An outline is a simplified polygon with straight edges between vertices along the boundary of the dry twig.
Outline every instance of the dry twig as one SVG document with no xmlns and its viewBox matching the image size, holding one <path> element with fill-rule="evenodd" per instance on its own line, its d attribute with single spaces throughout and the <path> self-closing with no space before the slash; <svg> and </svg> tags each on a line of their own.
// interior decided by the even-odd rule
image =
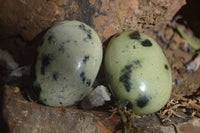
<svg viewBox="0 0 200 133">
<path fill-rule="evenodd" d="M 197 104 L 190 99 L 185 98 L 178 95 L 174 93 L 172 93 L 172 96 L 177 98 L 185 102 L 187 102 L 190 107 L 197 110 L 198 111 L 200 111 L 200 105 Z"/>
<path fill-rule="evenodd" d="M 171 116 L 175 116 L 181 118 L 185 119 L 184 118 L 184 117 L 176 113 L 176 110 L 180 107 L 188 108 L 189 107 L 193 109 L 192 117 L 193 116 L 195 116 L 193 115 L 200 117 L 200 112 L 199 114 L 200 109 L 200 105 L 196 104 L 198 103 L 198 99 L 196 100 L 187 99 L 187 98 L 180 96 L 174 93 L 172 93 L 172 96 L 176 98 L 178 100 L 173 99 L 167 103 L 166 108 L 168 109 L 164 109 L 161 113 L 161 116 L 163 116 L 167 114 L 168 114 L 167 117 L 162 120 L 163 122 L 167 120 L 170 121 L 171 121 L 170 118 Z M 184 102 L 181 102 L 182 101 Z"/>
<path fill-rule="evenodd" d="M 134 117 L 139 118 L 140 118 L 142 117 L 133 113 L 132 112 L 131 110 L 127 109 L 127 107 L 125 106 L 122 108 L 117 108 L 119 107 L 113 108 L 110 110 L 112 112 L 111 116 L 106 119 L 111 119 L 115 114 L 119 113 L 123 126 L 123 129 L 124 133 L 129 133 L 131 132 L 133 127 Z"/>
</svg>

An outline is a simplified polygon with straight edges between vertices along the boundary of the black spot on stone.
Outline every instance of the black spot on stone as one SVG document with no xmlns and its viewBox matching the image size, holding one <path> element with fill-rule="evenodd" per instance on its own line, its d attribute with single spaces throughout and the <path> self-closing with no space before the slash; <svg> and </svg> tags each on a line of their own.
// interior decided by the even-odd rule
<svg viewBox="0 0 200 133">
<path fill-rule="evenodd" d="M 65 49 L 63 45 L 60 45 L 58 50 L 59 52 L 64 53 L 65 51 Z"/>
<path fill-rule="evenodd" d="M 79 26 L 80 30 L 81 28 L 82 30 L 87 32 L 87 31 L 84 24 L 80 24 Z"/>
<path fill-rule="evenodd" d="M 167 71 L 169 68 L 167 64 L 166 63 L 164 67 Z"/>
<path fill-rule="evenodd" d="M 85 72 L 81 72 L 80 77 L 82 78 L 85 74 Z"/>
<path fill-rule="evenodd" d="M 59 102 L 59 104 L 62 104 L 62 102 Z"/>
<path fill-rule="evenodd" d="M 86 64 L 86 63 L 89 59 L 89 56 L 85 56 L 83 60 L 83 63 Z"/>
<path fill-rule="evenodd" d="M 88 79 L 87 78 L 86 85 L 90 86 L 91 85 L 91 81 L 92 80 Z"/>
<path fill-rule="evenodd" d="M 135 60 L 130 64 L 125 66 L 121 71 L 122 75 L 120 76 L 119 81 L 123 83 L 124 86 L 128 92 L 132 89 L 134 89 L 132 86 L 132 82 L 130 81 L 131 79 L 132 70 L 137 69 L 141 67 L 142 67 L 142 66 L 139 60 Z"/>
<path fill-rule="evenodd" d="M 70 43 L 70 40 L 65 41 L 68 43 Z"/>
<path fill-rule="evenodd" d="M 48 41 L 51 41 L 53 38 L 53 34 L 51 32 L 50 35 L 48 37 Z"/>
<path fill-rule="evenodd" d="M 136 47 L 137 46 L 133 45 L 133 49 L 136 49 Z"/>
<path fill-rule="evenodd" d="M 132 88 L 131 89 L 132 83 L 130 82 L 131 76 L 131 75 L 133 64 L 129 65 L 128 65 L 124 67 L 121 71 L 123 74 L 120 76 L 119 81 L 123 83 L 124 87 L 127 89 L 125 90 L 129 92 Z"/>
<path fill-rule="evenodd" d="M 82 78 L 82 82 L 85 82 L 86 79 L 85 76 Z"/>
<path fill-rule="evenodd" d="M 87 35 L 87 38 L 84 38 L 84 42 L 85 41 L 88 39 L 92 39 L 92 35 L 90 34 L 92 34 L 90 29 L 87 29 L 84 24 L 80 24 L 79 27 L 80 29 L 84 31 Z"/>
<path fill-rule="evenodd" d="M 133 39 L 139 40 L 140 38 L 140 33 L 137 31 L 135 31 L 130 34 L 129 35 L 130 38 Z"/>
<path fill-rule="evenodd" d="M 85 72 L 81 72 L 80 77 L 83 83 L 84 83 L 86 79 L 85 74 Z"/>
<path fill-rule="evenodd" d="M 52 78 L 53 76 L 53 80 L 57 81 L 58 77 L 59 77 L 59 73 L 58 72 L 54 72 Z"/>
<path fill-rule="evenodd" d="M 80 77 L 83 83 L 87 85 L 88 86 L 92 85 L 91 84 L 91 80 L 86 77 L 85 72 L 81 72 Z"/>
<path fill-rule="evenodd" d="M 149 102 L 149 98 L 145 95 L 136 100 L 136 102 L 137 106 L 141 108 L 145 107 L 148 103 Z"/>
<path fill-rule="evenodd" d="M 42 57 L 41 64 L 42 64 L 41 67 L 41 74 L 44 75 L 45 75 L 45 71 L 46 69 L 50 64 L 53 59 L 53 54 L 46 54 L 42 55 L 41 59 Z"/>
<path fill-rule="evenodd" d="M 133 69 L 136 69 L 142 67 L 142 66 L 139 60 L 134 60 L 132 64 L 133 64 Z"/>
<path fill-rule="evenodd" d="M 147 47 L 151 47 L 152 45 L 151 41 L 147 39 L 143 41 L 142 40 L 142 44 L 141 42 L 142 46 Z"/>
<path fill-rule="evenodd" d="M 56 39 L 54 35 L 49 35 L 48 40 L 49 44 L 55 44 L 56 43 Z"/>
<path fill-rule="evenodd" d="M 88 33 L 88 38 L 91 39 L 92 38 L 90 33 L 89 35 Z"/>
</svg>

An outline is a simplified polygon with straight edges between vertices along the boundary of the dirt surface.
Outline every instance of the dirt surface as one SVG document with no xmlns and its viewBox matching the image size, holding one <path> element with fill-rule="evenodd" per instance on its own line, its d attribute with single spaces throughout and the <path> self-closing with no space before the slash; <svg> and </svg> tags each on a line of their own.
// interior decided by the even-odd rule
<svg viewBox="0 0 200 133">
<path fill-rule="evenodd" d="M 195 72 L 188 72 L 186 69 L 187 64 L 191 61 L 192 61 L 196 54 L 195 50 L 191 50 L 191 52 L 189 52 L 190 47 L 188 43 L 182 38 L 181 37 L 178 32 L 173 29 L 172 27 L 168 26 L 167 27 L 158 32 L 156 36 L 154 33 L 154 37 L 158 39 L 157 40 L 161 46 L 168 60 L 171 65 L 172 72 L 173 78 L 173 92 L 174 92 L 179 95 L 184 96 L 189 96 L 199 92 L 198 91 L 198 90 L 200 86 L 200 69 L 199 69 Z M 157 38 L 161 38 L 159 37 L 162 36 L 162 39 L 160 40 Z M 164 44 L 163 42 L 164 40 Z"/>
<path fill-rule="evenodd" d="M 189 101 L 179 100 L 181 99 L 173 96 L 171 96 L 168 104 L 161 111 L 151 115 L 138 118 L 136 117 L 132 127 L 132 131 L 140 133 L 144 131 L 148 131 L 150 132 L 154 131 L 161 132 L 172 132 L 172 133 L 180 131 L 184 133 L 189 133 L 191 130 L 194 133 L 199 133 L 199 123 L 195 125 L 196 121 L 200 122 L 199 121 L 199 117 L 200 90 L 200 69 L 194 72 L 189 72 L 185 69 L 189 63 L 194 60 L 199 51 L 191 48 L 187 41 L 183 39 L 177 31 L 177 26 L 185 30 L 194 37 L 197 42 L 200 42 L 200 40 L 197 35 L 199 31 L 193 30 L 194 28 L 191 21 L 190 22 L 187 16 L 188 12 L 191 14 L 197 14 L 198 12 L 193 11 L 194 8 L 190 8 L 193 10 L 188 10 L 188 5 L 183 7 L 180 11 L 168 25 L 162 27 L 158 30 L 149 30 L 145 32 L 156 40 L 162 48 L 170 64 L 172 70 L 173 86 L 173 93 L 179 96 L 186 98 L 191 100 Z M 16 62 L 21 66 L 27 65 L 29 66 L 33 64 L 33 61 L 36 56 L 36 49 L 43 34 L 37 36 L 34 40 L 30 41 L 25 41 L 22 37 L 18 36 L 14 36 L 6 38 L 0 40 L 0 49 L 8 50 L 13 57 Z M 0 87 L 1 89 L 0 98 L 1 103 L 0 110 L 1 112 L 5 106 L 3 106 L 3 92 L 5 91 L 3 86 L 6 84 L 11 84 L 12 86 L 16 86 L 20 88 L 26 86 L 26 87 L 30 86 L 27 76 L 26 78 L 7 80 L 7 83 L 5 83 L 4 78 L 12 71 L 6 67 L 0 66 Z M 118 114 L 115 120 L 120 123 L 116 124 L 115 124 L 109 128 L 109 124 L 101 119 L 103 124 L 108 126 L 106 129 L 101 125 L 100 129 L 107 132 L 108 128 L 110 131 L 119 133 L 123 129 L 123 125 Z M 96 113 L 103 116 L 103 117 L 107 117 L 112 114 L 107 110 L 112 107 L 111 103 L 108 103 L 102 107 L 93 110 L 99 111 L 105 113 Z M 171 113 L 169 112 L 165 114 L 166 115 L 161 116 L 167 109 L 171 109 L 176 112 L 178 116 L 173 114 L 168 119 L 164 119 Z M 9 130 L 7 125 L 4 121 L 0 123 L 2 129 L 6 132 Z M 95 115 L 93 112 L 89 112 L 89 120 L 90 122 L 94 120 L 96 121 L 100 119 L 98 118 L 91 117 L 91 114 Z M 190 7 L 199 4 L 191 2 L 188 2 Z M 195 25 L 200 23 L 198 19 L 193 18 Z M 196 108 L 189 103 L 189 102 L 193 101 L 198 107 Z M 185 125 L 182 123 L 188 121 L 189 119 L 190 123 Z M 11 100 L 7 99 L 7 103 L 10 103 L 10 101 L 15 102 L 15 100 Z M 124 27 L 124 31 L 130 27 Z M 9 121 L 14 116 L 10 116 Z M 184 15 L 185 11 L 187 13 L 185 17 Z M 52 115 L 54 114 L 54 110 L 50 109 L 53 112 Z M 44 108 L 48 110 L 48 106 Z M 147 122 L 151 121 L 151 124 L 147 123 Z M 180 17 L 181 19 L 175 20 Z M 6 110 L 10 110 L 7 107 Z M 156 124 L 157 128 L 154 127 Z M 178 117 L 180 116 L 185 118 Z M 143 129 L 143 127 L 147 127 Z M 115 127 L 116 129 L 112 128 Z"/>
</svg>

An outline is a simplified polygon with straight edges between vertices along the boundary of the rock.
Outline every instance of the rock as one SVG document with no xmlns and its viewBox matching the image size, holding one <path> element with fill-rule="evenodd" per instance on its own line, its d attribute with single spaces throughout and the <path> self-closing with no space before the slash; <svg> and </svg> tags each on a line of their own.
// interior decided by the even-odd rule
<svg viewBox="0 0 200 133">
<path fill-rule="evenodd" d="M 13 48 L 13 52 L 17 55 L 26 51 L 28 55 L 14 56 L 12 57 L 20 57 L 20 61 L 23 62 L 25 57 L 28 58 L 25 65 L 29 64 L 33 60 L 29 58 L 35 54 L 29 54 L 35 49 L 35 45 L 31 45 L 25 44 L 26 40 L 32 40 L 33 44 L 37 41 L 32 39 L 45 31 L 56 23 L 65 20 L 71 20 L 75 19 L 83 22 L 94 28 L 100 37 L 102 42 L 106 40 L 111 36 L 116 33 L 123 30 L 132 30 L 147 31 L 150 29 L 158 29 L 162 26 L 165 26 L 172 18 L 176 13 L 186 2 L 185 0 L 141 0 L 116 0 L 55 0 L 42 0 L 44 1 L 36 0 L 32 1 L 20 0 L 0 0 L 0 39 L 8 39 L 10 43 L 6 41 L 4 46 L 8 46 L 9 48 Z M 42 105 L 24 99 L 20 91 L 19 91 L 7 86 L 5 89 L 5 95 L 1 94 L 4 89 L 0 86 L 0 131 L 7 133 L 23 132 L 36 133 L 60 133 L 64 132 L 87 133 L 93 132 L 100 133 L 108 133 L 117 132 L 123 128 L 123 124 L 122 124 L 119 116 L 115 114 L 114 118 L 106 119 L 112 114 L 107 112 L 87 110 L 87 111 L 75 108 L 55 108 Z M 170 131 L 175 132 L 174 126 L 164 126 L 156 125 L 148 120 L 139 119 L 139 122 L 135 121 L 134 125 L 137 133 L 161 131 L 166 132 Z M 22 42 L 19 53 L 15 41 L 10 42 L 11 39 L 6 37 L 17 36 Z"/>
<path fill-rule="evenodd" d="M 101 85 L 99 85 L 90 92 L 89 95 L 88 95 L 83 99 L 81 103 L 81 107 L 84 109 L 91 109 L 95 107 L 98 107 L 104 105 L 106 101 L 110 101 L 111 99 L 111 95 L 105 86 Z"/>
<path fill-rule="evenodd" d="M 14 35 L 18 35 L 22 36 L 26 40 L 31 40 L 37 36 L 40 33 L 46 30 L 54 24 L 60 21 L 67 20 L 78 20 L 84 22 L 94 28 L 100 37 L 102 41 L 104 41 L 111 36 L 116 33 L 125 29 L 128 30 L 133 30 L 145 31 L 149 29 L 158 28 L 162 25 L 166 25 L 172 18 L 181 7 L 186 3 L 185 0 L 154 0 L 150 1 L 144 0 L 143 1 L 137 0 L 123 0 L 123 2 L 120 0 L 87 0 L 85 1 L 81 0 L 77 1 L 73 0 L 48 0 L 44 1 L 36 0 L 32 1 L 16 0 L 0 0 L 1 5 L 0 6 L 0 36 L 4 37 Z"/>
<path fill-rule="evenodd" d="M 18 68 L 19 65 L 16 63 L 12 56 L 8 51 L 4 50 L 1 50 L 0 48 L 0 65 L 4 66 L 4 64 L 7 68 L 8 69 L 14 70 Z"/>
<path fill-rule="evenodd" d="M 178 124 L 177 128 L 178 128 L 181 133 L 192 133 L 190 132 L 195 133 L 199 133 L 200 129 L 200 119 L 196 119 L 198 118 L 190 120 L 189 121 L 183 124 Z"/>
<path fill-rule="evenodd" d="M 27 101 L 20 92 L 18 87 L 5 86 L 4 88 L 0 88 L 1 90 L 0 95 L 1 101 L 4 101 L 0 114 L 0 131 L 3 131 L 5 133 L 64 133 L 68 132 L 73 133 L 111 133 L 115 132 L 117 133 L 121 133 L 123 128 L 119 115 L 115 115 L 111 118 L 111 113 L 99 111 L 83 110 L 71 107 L 72 108 L 55 108 L 47 106 L 41 105 L 31 101 Z M 190 131 L 194 133 L 198 133 L 200 129 L 200 122 L 199 118 L 186 118 L 181 120 L 176 117 L 172 117 L 174 122 L 173 126 L 170 122 L 166 125 L 160 123 L 160 120 L 156 114 L 152 114 L 138 118 L 134 118 L 133 126 L 132 130 L 136 133 L 149 133 L 153 132 L 164 133 L 176 133 L 177 130 L 185 133 L 189 133 Z M 4 96 L 2 96 L 2 92 L 4 89 Z"/>
<path fill-rule="evenodd" d="M 10 133 L 64 133 L 68 132 L 73 133 L 110 133 L 114 132 L 115 128 L 120 121 L 120 119 L 116 117 L 111 118 L 113 119 L 105 119 L 109 117 L 109 114 L 107 113 L 96 111 L 86 111 L 74 108 L 55 108 L 38 104 L 25 100 L 19 91 L 15 91 L 15 87 L 5 86 L 4 103 L 3 111 L 3 115 L 5 122 L 9 128 Z M 2 128 L 0 124 L 0 129 Z"/>
</svg>

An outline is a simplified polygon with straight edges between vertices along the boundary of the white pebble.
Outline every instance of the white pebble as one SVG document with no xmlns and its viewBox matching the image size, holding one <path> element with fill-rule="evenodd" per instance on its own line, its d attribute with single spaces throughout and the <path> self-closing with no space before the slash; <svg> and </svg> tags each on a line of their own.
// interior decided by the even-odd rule
<svg viewBox="0 0 200 133">
<path fill-rule="evenodd" d="M 14 60 L 12 56 L 8 51 L 4 50 L 1 50 L 0 48 L 0 64 L 5 63 L 4 66 L 5 64 L 7 68 L 10 69 L 14 70 L 14 69 L 18 68 L 18 65 Z"/>
<path fill-rule="evenodd" d="M 200 53 L 195 59 L 188 64 L 186 68 L 188 72 L 196 72 L 198 69 L 200 65 Z"/>
<path fill-rule="evenodd" d="M 104 105 L 105 101 L 109 101 L 111 100 L 110 95 L 111 95 L 108 91 L 106 87 L 102 85 L 100 85 L 96 87 L 89 95 L 84 98 L 81 104 L 82 108 L 85 109 L 90 109 L 96 107 L 98 107 Z"/>
<path fill-rule="evenodd" d="M 21 77 L 25 75 L 30 75 L 30 66 L 23 66 L 21 67 L 20 67 L 16 69 L 13 70 L 10 74 L 10 76 L 19 77 Z"/>
</svg>

